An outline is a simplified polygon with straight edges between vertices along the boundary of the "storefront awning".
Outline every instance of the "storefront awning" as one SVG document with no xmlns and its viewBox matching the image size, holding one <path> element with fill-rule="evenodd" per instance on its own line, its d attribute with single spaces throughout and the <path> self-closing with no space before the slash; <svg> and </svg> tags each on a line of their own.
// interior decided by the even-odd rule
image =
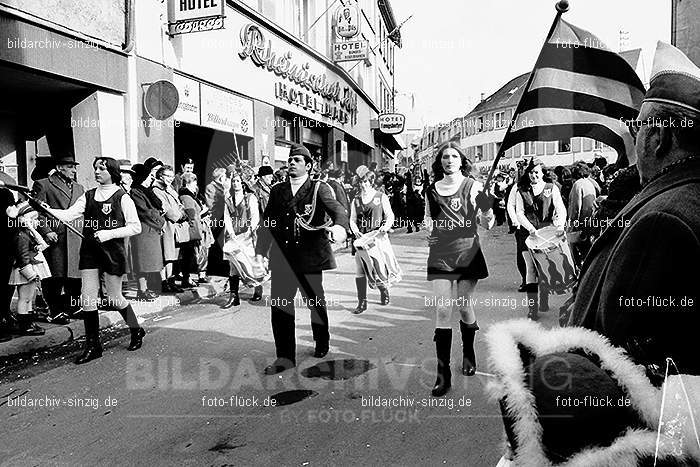
<svg viewBox="0 0 700 467">
<path fill-rule="evenodd" d="M 392 152 L 405 149 L 404 143 L 403 142 L 399 135 L 391 135 L 383 133 L 379 130 L 375 130 L 375 141 L 384 148 Z"/>
</svg>

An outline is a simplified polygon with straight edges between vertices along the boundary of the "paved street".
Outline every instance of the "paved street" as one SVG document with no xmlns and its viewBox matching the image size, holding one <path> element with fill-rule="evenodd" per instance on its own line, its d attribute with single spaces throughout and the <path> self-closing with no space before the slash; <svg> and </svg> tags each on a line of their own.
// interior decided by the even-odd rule
<svg viewBox="0 0 700 467">
<path fill-rule="evenodd" d="M 223 296 L 210 303 L 187 306 L 177 312 L 145 322 L 148 332 L 143 349 L 134 353 L 126 352 L 128 338 L 117 338 L 107 344 L 104 357 L 81 367 L 73 365 L 70 358 L 49 360 L 6 375 L 0 387 L 0 457 L 6 465 L 437 465 L 494 466 L 501 454 L 502 428 L 497 406 L 487 401 L 483 389 L 489 379 L 483 330 L 498 321 L 525 316 L 524 295 L 516 292 L 519 278 L 514 267 L 514 241 L 502 226 L 481 235 L 491 276 L 477 286 L 477 315 L 482 331 L 477 336 L 478 375 L 467 379 L 458 374 L 461 359 L 458 330 L 453 336 L 453 390 L 442 400 L 428 395 L 435 378 L 432 307 L 425 305 L 430 294 L 424 271 L 426 257 L 425 234 L 393 234 L 393 242 L 405 277 L 392 291 L 392 305 L 379 307 L 377 292 L 369 290 L 370 309 L 359 317 L 348 312 L 355 306 L 353 258 L 347 253 L 338 258 L 339 268 L 326 276 L 327 297 L 330 303 L 331 351 L 324 360 L 314 359 L 308 310 L 297 306 L 297 369 L 277 376 L 263 376 L 261 371 L 274 355 L 268 308 L 264 301 L 256 305 L 245 302 L 252 291 L 243 291 L 244 302 L 238 311 L 218 309 Z M 401 405 L 394 407 L 371 407 L 380 397 Z M 543 314 L 543 323 L 555 325 L 555 313 Z M 555 310 L 564 297 L 553 297 L 550 304 Z"/>
</svg>

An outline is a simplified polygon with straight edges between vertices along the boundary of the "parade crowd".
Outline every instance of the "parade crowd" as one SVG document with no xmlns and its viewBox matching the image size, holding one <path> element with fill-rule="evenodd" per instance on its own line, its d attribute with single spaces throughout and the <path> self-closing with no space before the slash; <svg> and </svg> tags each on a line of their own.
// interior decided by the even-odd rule
<svg viewBox="0 0 700 467">
<path fill-rule="evenodd" d="M 602 157 L 568 166 L 547 167 L 534 157 L 495 175 L 491 183 L 478 174 L 458 144 L 450 141 L 437 148 L 430 170 L 417 166 L 388 172 L 361 165 L 350 175 L 332 166 L 320 167 L 303 144 L 292 144 L 286 166 L 276 171 L 268 165 L 253 169 L 242 162 L 214 169 L 211 180 L 197 180 L 191 158 L 178 171 L 153 157 L 134 165 L 99 155 L 92 163 L 97 187 L 85 190 L 75 179 L 77 162 L 70 157 L 59 158 L 49 176 L 35 181 L 29 193 L 3 175 L 0 192 L 3 238 L 9 247 L 1 283 L 7 298 L 3 319 L 4 332 L 33 335 L 45 332 L 36 323 L 36 296 L 39 290 L 50 311 L 48 319 L 58 323 L 79 315 L 85 324 L 86 346 L 76 363 L 85 363 L 102 356 L 97 308 L 118 309 L 131 331 L 130 351 L 140 349 L 145 334 L 122 290 L 125 276 L 137 281 L 137 300 L 153 300 L 161 293 L 175 293 L 216 276 L 228 277 L 229 295 L 223 309 L 240 305 L 239 286 L 253 288 L 252 301 L 262 300 L 263 284 L 270 281 L 271 322 L 277 358 L 263 370 L 269 376 L 296 367 L 295 298 L 299 290 L 309 307 L 316 359 L 328 355 L 331 339 L 322 272 L 337 268 L 332 245 L 351 244 L 356 266 L 357 315 L 368 310 L 367 288 L 379 290 L 381 307 L 390 304 L 390 287 L 402 278 L 389 238 L 392 231 L 427 231 L 426 280 L 430 282 L 435 299 L 434 341 L 437 364 L 433 397 L 443 397 L 452 387 L 451 355 L 453 315 L 458 315 L 462 349 L 461 375 L 476 375 L 475 337 L 479 327 L 472 297 L 479 281 L 489 278 L 487 260 L 480 245 L 479 230 L 507 224 L 513 239 L 514 262 L 522 280 L 519 290 L 529 298 L 527 318 L 496 329 L 505 336 L 490 348 L 503 391 L 498 393 L 508 439 L 519 461 L 539 456 L 536 444 L 546 444 L 551 458 L 562 460 L 587 446 L 593 431 L 608 443 L 627 428 L 654 426 L 649 395 L 664 383 L 670 360 L 678 374 L 700 375 L 694 339 L 698 329 L 696 268 L 700 260 L 700 165 L 700 71 L 671 46 L 661 49 L 660 65 L 681 63 L 683 70 L 664 69 L 652 81 L 636 121 L 628 128 L 636 143 L 636 166 L 608 165 Z M 549 401 L 594 394 L 617 398 L 622 386 L 636 403 L 636 413 L 600 412 L 590 416 L 547 405 Z M 558 316 L 563 328 L 550 335 L 535 322 L 549 307 L 549 294 L 572 292 Z M 557 351 L 575 385 L 553 385 L 542 357 Z M 542 425 L 527 425 L 539 415 L 529 415 L 534 398 L 537 393 Z M 684 128 L 647 123 L 682 119 L 694 124 Z M 14 287 L 18 295 L 16 314 L 8 313 Z M 649 449 L 651 435 L 630 441 Z M 549 438 L 532 438 L 543 426 Z M 681 296 L 687 304 L 668 305 Z M 630 456 L 650 455 L 641 448 Z M 677 454 L 663 451 L 670 460 Z"/>
</svg>

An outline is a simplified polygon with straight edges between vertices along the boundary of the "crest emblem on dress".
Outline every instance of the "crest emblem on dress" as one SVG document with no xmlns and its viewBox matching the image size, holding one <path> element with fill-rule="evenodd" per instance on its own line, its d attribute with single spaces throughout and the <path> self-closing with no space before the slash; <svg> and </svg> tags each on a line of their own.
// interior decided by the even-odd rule
<svg viewBox="0 0 700 467">
<path fill-rule="evenodd" d="M 305 204 L 304 209 L 304 215 L 308 215 L 310 214 L 312 209 L 312 205 L 310 204 Z"/>
<path fill-rule="evenodd" d="M 101 210 L 105 215 L 109 215 L 112 211 L 112 204 L 110 203 L 103 203 L 102 206 L 102 210 Z"/>
<path fill-rule="evenodd" d="M 454 198 L 450 199 L 450 208 L 455 211 L 459 211 L 462 207 L 462 205 L 461 198 L 457 197 L 458 198 Z"/>
<path fill-rule="evenodd" d="M 375 198 L 373 199 L 373 203 L 375 206 L 379 206 L 381 201 L 379 198 Z"/>
<path fill-rule="evenodd" d="M 552 189 L 544 189 L 543 192 L 543 196 L 548 197 L 550 197 L 552 193 Z"/>
</svg>

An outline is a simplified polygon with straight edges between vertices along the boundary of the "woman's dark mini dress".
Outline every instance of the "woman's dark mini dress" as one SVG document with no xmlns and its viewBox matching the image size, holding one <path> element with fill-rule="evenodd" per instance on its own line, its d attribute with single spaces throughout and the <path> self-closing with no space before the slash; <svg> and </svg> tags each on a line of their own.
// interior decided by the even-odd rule
<svg viewBox="0 0 700 467">
<path fill-rule="evenodd" d="M 462 183 L 455 194 L 448 196 L 442 196 L 436 191 L 435 183 L 431 184 L 427 193 L 430 215 L 434 225 L 431 237 L 438 241 L 430 247 L 427 268 L 427 277 L 429 281 L 437 279 L 458 280 L 476 280 L 488 277 L 488 271 L 485 259 L 480 247 L 477 229 L 477 210 L 470 200 L 470 193 L 474 182 L 473 178 L 468 177 Z"/>
</svg>

